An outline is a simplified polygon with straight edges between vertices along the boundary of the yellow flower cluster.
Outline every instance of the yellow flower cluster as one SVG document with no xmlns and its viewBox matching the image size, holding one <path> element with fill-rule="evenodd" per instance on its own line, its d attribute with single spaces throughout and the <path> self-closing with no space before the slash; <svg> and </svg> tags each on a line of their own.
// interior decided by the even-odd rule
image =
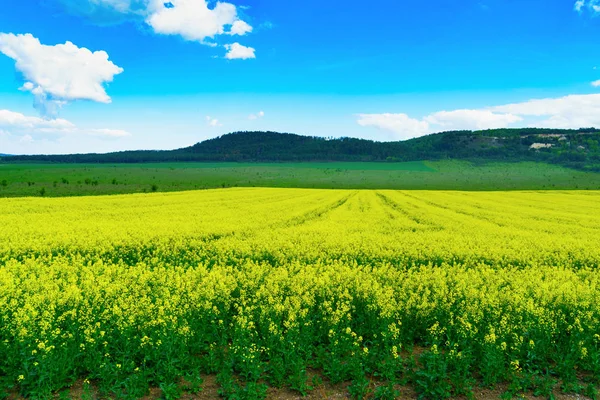
<svg viewBox="0 0 600 400">
<path fill-rule="evenodd" d="M 30 394 L 42 386 L 52 392 L 77 376 L 103 380 L 121 376 L 164 376 L 181 373 L 197 359 L 212 373 L 230 365 L 247 380 L 278 374 L 273 367 L 279 359 L 286 376 L 295 376 L 291 366 L 315 366 L 340 379 L 353 379 L 352 360 L 391 360 L 385 366 L 396 365 L 414 345 L 447 361 L 466 363 L 467 369 L 487 377 L 483 364 L 490 363 L 489 371 L 504 371 L 501 379 L 561 362 L 566 356 L 579 371 L 599 371 L 600 327 L 600 192 L 505 192 L 491 193 L 305 190 L 297 189 L 231 189 L 180 193 L 51 199 L 29 198 L 0 199 L 0 352 L 7 355 L 0 362 L 0 371 L 5 371 Z"/>
</svg>

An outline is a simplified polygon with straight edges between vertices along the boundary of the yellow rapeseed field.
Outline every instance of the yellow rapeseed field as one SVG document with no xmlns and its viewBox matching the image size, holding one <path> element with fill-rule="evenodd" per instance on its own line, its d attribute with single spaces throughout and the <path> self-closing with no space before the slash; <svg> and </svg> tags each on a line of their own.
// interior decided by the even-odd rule
<svg viewBox="0 0 600 400">
<path fill-rule="evenodd" d="M 0 201 L 0 391 L 43 399 L 81 379 L 104 396 L 139 399 L 152 387 L 160 387 L 165 398 L 178 398 L 183 392 L 201 390 L 200 374 L 216 374 L 223 397 L 235 399 L 264 399 L 268 386 L 283 386 L 305 394 L 318 379 L 351 383 L 348 393 L 355 397 L 395 398 L 398 385 L 412 385 L 421 397 L 435 399 L 470 394 L 474 386 L 503 384 L 509 395 L 527 391 L 549 397 L 555 389 L 596 396 L 600 373 L 600 192 L 457 192 L 304 190 L 288 189 L 231 189 L 179 193 L 72 198 L 19 198 Z"/>
</svg>

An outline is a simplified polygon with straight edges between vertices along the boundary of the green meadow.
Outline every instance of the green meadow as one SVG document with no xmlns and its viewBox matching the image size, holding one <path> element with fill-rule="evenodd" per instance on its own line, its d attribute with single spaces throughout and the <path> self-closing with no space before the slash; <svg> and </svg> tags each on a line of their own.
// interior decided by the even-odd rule
<svg viewBox="0 0 600 400">
<path fill-rule="evenodd" d="M 337 189 L 470 190 L 476 191 L 507 190 L 535 190 L 600 189 L 600 174 L 569 169 L 561 166 L 532 162 L 475 164 L 465 161 L 426 161 L 424 162 L 386 163 L 335 162 L 327 163 L 166 163 L 144 164 L 22 164 L 14 163 L 0 164 L 0 197 L 99 195 L 150 192 L 162 192 L 234 187 L 273 187 Z"/>
</svg>

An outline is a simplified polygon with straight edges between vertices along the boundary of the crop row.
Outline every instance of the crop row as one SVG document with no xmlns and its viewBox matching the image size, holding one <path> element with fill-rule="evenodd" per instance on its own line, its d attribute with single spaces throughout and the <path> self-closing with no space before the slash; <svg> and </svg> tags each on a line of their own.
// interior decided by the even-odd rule
<svg viewBox="0 0 600 400">
<path fill-rule="evenodd" d="M 399 385 L 411 385 L 422 398 L 437 399 L 470 394 L 477 385 L 506 387 L 508 396 L 528 391 L 549 397 L 557 390 L 595 395 L 600 381 L 600 276 L 597 267 L 600 256 L 600 192 L 522 192 L 500 193 L 283 190 L 279 189 L 236 189 L 198 192 L 66 199 L 4 199 L 0 204 L 0 388 L 7 393 L 19 392 L 28 398 L 46 398 L 81 379 L 91 383 L 103 397 L 141 398 L 153 387 L 160 387 L 165 398 L 178 398 L 184 390 L 201 391 L 201 374 L 216 374 L 223 398 L 265 398 L 269 386 L 286 387 L 303 395 L 311 391 L 314 371 L 331 382 L 350 382 L 349 393 L 355 397 L 395 398 Z"/>
</svg>

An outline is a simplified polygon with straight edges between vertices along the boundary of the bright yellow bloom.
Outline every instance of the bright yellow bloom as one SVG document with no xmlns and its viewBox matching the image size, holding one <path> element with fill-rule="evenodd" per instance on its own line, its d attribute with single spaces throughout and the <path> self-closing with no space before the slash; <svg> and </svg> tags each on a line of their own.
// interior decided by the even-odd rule
<svg viewBox="0 0 600 400">
<path fill-rule="evenodd" d="M 100 376 L 109 365 L 131 372 L 134 361 L 154 366 L 157 355 L 175 349 L 199 351 L 199 343 L 210 343 L 210 357 L 233 356 L 236 367 L 268 362 L 273 354 L 283 354 L 305 343 L 322 343 L 324 353 L 344 366 L 350 354 L 381 354 L 399 359 L 399 350 L 436 342 L 428 351 L 457 359 L 482 350 L 499 353 L 503 360 L 513 360 L 504 368 L 518 371 L 524 368 L 515 358 L 543 350 L 552 340 L 567 343 L 579 352 L 578 370 L 587 368 L 600 340 L 597 332 L 600 291 L 600 192 L 461 192 L 248 189 L 246 188 L 178 193 L 93 197 L 0 199 L 0 310 L 2 350 L 11 352 L 9 371 L 21 371 L 26 362 L 45 373 L 47 364 L 58 357 L 77 363 L 84 359 L 91 376 Z M 405 342 L 417 332 L 421 335 L 416 343 Z M 143 366 L 145 375 L 156 373 Z"/>
</svg>

